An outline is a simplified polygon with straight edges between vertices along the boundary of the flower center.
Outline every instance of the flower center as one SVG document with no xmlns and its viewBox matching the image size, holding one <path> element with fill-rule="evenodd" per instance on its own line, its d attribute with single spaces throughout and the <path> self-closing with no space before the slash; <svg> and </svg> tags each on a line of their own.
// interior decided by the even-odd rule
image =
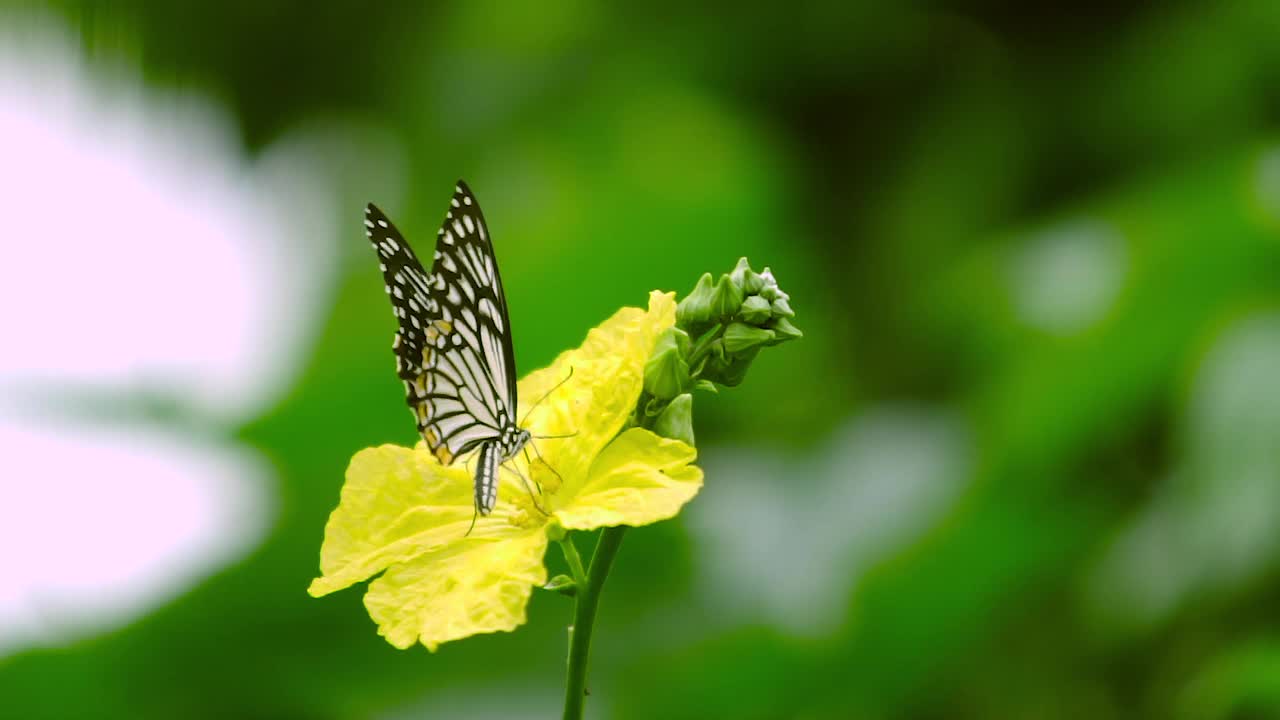
<svg viewBox="0 0 1280 720">
<path fill-rule="evenodd" d="M 563 484 L 563 480 L 559 473 L 540 457 L 533 460 L 529 467 L 529 471 L 533 482 L 542 488 L 545 495 L 553 495 L 557 493 Z"/>
<path fill-rule="evenodd" d="M 528 493 L 523 491 L 518 493 L 512 498 L 511 503 L 515 508 L 514 512 L 509 516 L 508 522 L 513 526 L 524 529 L 531 529 L 545 525 L 550 516 L 544 512 L 546 499 L 545 495 L 535 502 L 535 498 Z"/>
</svg>

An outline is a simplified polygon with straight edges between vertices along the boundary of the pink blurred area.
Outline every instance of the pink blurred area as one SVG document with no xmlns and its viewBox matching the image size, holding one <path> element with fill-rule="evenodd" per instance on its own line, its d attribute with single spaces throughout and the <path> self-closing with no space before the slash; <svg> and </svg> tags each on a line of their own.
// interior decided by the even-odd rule
<svg viewBox="0 0 1280 720">
<path fill-rule="evenodd" d="M 0 443 L 4 456 L 0 510 L 0 655 L 33 644 L 57 643 L 126 622 L 258 545 L 269 529 L 275 488 L 271 471 L 255 452 L 226 440 L 218 429 L 258 414 L 289 388 L 317 326 L 314 311 L 332 280 L 334 241 L 328 218 L 313 209 L 325 206 L 329 191 L 297 149 L 269 150 L 252 161 L 245 156 L 226 116 L 200 94 L 148 91 L 128 64 L 87 66 L 78 47 L 54 24 L 29 17 L 0 29 L 0 289 L 4 351 L 0 353 Z M 129 409 L 140 396 L 165 403 L 204 431 L 161 423 Z"/>
</svg>

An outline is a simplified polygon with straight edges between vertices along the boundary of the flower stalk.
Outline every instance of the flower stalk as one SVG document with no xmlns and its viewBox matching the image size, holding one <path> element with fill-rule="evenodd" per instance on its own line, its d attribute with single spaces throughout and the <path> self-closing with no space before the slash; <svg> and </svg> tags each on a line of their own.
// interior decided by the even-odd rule
<svg viewBox="0 0 1280 720">
<path fill-rule="evenodd" d="M 581 720 L 587 693 L 586 684 L 587 666 L 593 627 L 601 592 L 626 531 L 626 526 L 603 528 L 596 546 L 584 584 L 578 591 L 575 598 L 574 622 L 570 629 L 570 647 L 568 661 L 565 703 L 563 716 L 564 720 Z"/>
<path fill-rule="evenodd" d="M 743 257 L 732 272 L 713 282 L 710 273 L 702 275 L 693 291 L 677 305 L 676 324 L 660 335 L 645 366 L 643 389 L 627 428 L 638 427 L 694 446 L 691 389 L 716 390 L 716 385 L 735 386 L 742 381 L 749 366 L 762 348 L 801 337 L 802 333 L 790 323 L 789 296 L 779 288 L 769 268 L 756 274 Z M 592 631 L 603 587 L 628 526 L 618 525 L 602 529 L 584 581 L 576 581 L 574 621 L 570 629 L 564 720 L 581 720 L 586 697 L 586 678 Z M 570 536 L 558 539 L 576 579 L 581 577 L 581 562 Z"/>
</svg>

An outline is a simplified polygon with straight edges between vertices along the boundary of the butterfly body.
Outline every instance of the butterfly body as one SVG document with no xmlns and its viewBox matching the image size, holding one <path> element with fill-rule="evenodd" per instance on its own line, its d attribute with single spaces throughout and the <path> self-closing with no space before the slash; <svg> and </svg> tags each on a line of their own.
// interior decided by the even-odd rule
<svg viewBox="0 0 1280 720">
<path fill-rule="evenodd" d="M 517 403 L 515 363 L 505 298 L 486 224 L 471 190 L 459 181 L 437 238 L 431 271 L 426 271 L 400 233 L 374 204 L 366 206 L 366 232 L 374 247 L 399 326 L 393 340 L 397 373 L 405 386 L 406 400 L 426 445 L 441 463 L 448 466 L 461 456 L 479 450 L 475 481 L 476 511 L 486 516 L 496 504 L 499 466 L 522 451 L 531 435 L 514 420 Z"/>
<path fill-rule="evenodd" d="M 512 459 L 522 450 L 530 438 L 530 432 L 513 425 L 505 429 L 502 438 L 481 443 L 474 487 L 476 508 L 483 514 L 487 514 L 496 502 L 498 478 L 498 470 L 502 463 Z"/>
</svg>

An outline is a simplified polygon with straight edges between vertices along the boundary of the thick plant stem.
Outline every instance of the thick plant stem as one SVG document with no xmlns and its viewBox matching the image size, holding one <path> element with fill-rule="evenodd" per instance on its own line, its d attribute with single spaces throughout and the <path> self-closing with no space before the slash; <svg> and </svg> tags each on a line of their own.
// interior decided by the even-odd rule
<svg viewBox="0 0 1280 720">
<path fill-rule="evenodd" d="M 626 530 L 624 526 L 603 529 L 590 562 L 585 586 L 579 587 L 576 597 L 574 624 L 570 632 L 570 646 L 563 720 L 581 720 L 586 696 L 586 674 L 593 625 L 601 591 Z"/>
</svg>

